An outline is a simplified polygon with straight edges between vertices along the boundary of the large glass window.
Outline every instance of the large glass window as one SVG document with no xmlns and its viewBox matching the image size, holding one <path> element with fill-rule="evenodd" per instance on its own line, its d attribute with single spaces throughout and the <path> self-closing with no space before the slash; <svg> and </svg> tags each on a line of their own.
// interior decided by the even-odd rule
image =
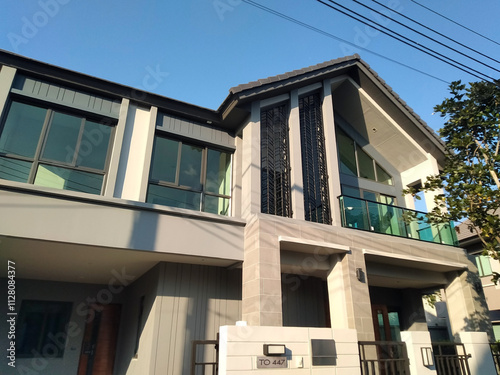
<svg viewBox="0 0 500 375">
<path fill-rule="evenodd" d="M 65 337 L 66 331 L 66 326 L 70 317 L 72 306 L 72 302 L 60 302 L 33 300 L 24 300 L 21 305 L 17 327 L 18 337 L 16 341 L 17 346 L 16 350 L 17 354 L 20 358 L 29 358 L 46 356 L 49 349 L 51 357 L 58 358 L 63 356 L 65 345 L 53 345 L 54 337 Z"/>
<path fill-rule="evenodd" d="M 482 277 L 489 276 L 493 274 L 490 262 L 490 258 L 487 256 L 483 255 L 479 254 L 481 255 L 475 255 L 475 260 L 478 270 L 479 276 Z"/>
<path fill-rule="evenodd" d="M 315 93 L 301 98 L 299 98 L 299 111 L 301 143 L 302 171 L 303 176 L 305 220 L 321 223 L 330 224 L 331 220 L 328 186 L 328 180 L 323 123 L 322 118 L 321 99 L 319 94 Z"/>
<path fill-rule="evenodd" d="M 49 108 L 44 108 L 30 104 L 12 101 L 0 132 L 0 178 L 21 182 L 32 183 L 36 185 L 97 194 L 101 194 L 106 169 L 107 159 L 111 139 L 112 127 L 108 124 L 96 122 L 86 117 L 62 112 Z"/>
<path fill-rule="evenodd" d="M 336 134 L 339 156 L 340 172 L 351 176 L 355 176 L 372 180 L 388 185 L 393 185 L 392 177 L 369 155 L 358 145 L 343 131 L 337 126 Z"/>
<path fill-rule="evenodd" d="M 261 211 L 264 213 L 287 217 L 291 217 L 292 213 L 291 206 L 290 172 L 289 149 L 288 122 L 288 111 L 286 105 L 279 106 L 261 111 Z"/>
<path fill-rule="evenodd" d="M 196 145 L 156 135 L 153 150 L 153 157 L 150 170 L 150 180 L 147 197 L 147 202 L 169 206 L 201 211 L 224 215 L 229 215 L 231 172 L 231 154 L 224 151 Z"/>
</svg>

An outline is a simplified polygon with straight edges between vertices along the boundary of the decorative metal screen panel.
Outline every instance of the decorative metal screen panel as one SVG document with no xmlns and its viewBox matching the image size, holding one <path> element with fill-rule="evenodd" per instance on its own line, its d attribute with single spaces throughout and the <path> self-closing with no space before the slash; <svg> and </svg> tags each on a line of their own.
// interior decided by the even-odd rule
<svg viewBox="0 0 500 375">
<path fill-rule="evenodd" d="M 261 111 L 261 212 L 287 217 L 292 217 L 291 204 L 290 179 L 289 145 L 288 128 L 288 113 L 286 105 L 282 105 L 273 108 Z"/>
<path fill-rule="evenodd" d="M 304 191 L 304 199 L 305 219 L 308 221 L 329 224 L 331 223 L 331 217 L 329 200 L 327 167 L 325 149 L 325 144 L 320 95 L 316 93 L 299 99 L 300 126 L 301 140 L 302 167 Z"/>
</svg>

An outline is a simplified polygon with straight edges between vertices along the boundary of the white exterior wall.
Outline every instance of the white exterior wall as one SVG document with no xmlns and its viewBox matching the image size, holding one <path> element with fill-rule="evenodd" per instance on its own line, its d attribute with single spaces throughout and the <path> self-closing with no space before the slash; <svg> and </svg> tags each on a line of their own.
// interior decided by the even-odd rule
<svg viewBox="0 0 500 375">
<path fill-rule="evenodd" d="M 155 126 L 157 111 L 157 107 L 146 108 L 142 108 L 130 103 L 128 107 L 122 145 L 115 144 L 114 147 L 121 147 L 121 153 L 120 162 L 115 190 L 115 197 L 137 201 L 145 202 L 147 188 L 149 171 L 151 160 Z"/>
<path fill-rule="evenodd" d="M 355 375 L 360 373 L 359 358 L 356 331 L 345 329 L 280 327 L 223 326 L 220 331 L 219 375 L 229 375 L 257 373 L 264 375 L 269 374 L 285 374 L 290 375 L 313 374 Z M 264 357 L 263 350 L 263 344 L 284 344 L 286 348 L 286 355 L 281 357 L 266 357 L 270 359 L 286 358 L 286 369 L 274 369 L 257 368 L 257 357 Z M 334 352 L 333 359 L 334 365 L 320 366 L 313 366 L 311 343 L 313 339 L 322 340 L 331 340 Z"/>
</svg>

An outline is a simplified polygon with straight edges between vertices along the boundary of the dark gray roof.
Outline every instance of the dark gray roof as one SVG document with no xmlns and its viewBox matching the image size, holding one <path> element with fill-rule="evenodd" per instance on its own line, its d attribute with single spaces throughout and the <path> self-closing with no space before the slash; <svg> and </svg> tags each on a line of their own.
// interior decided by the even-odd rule
<svg viewBox="0 0 500 375">
<path fill-rule="evenodd" d="M 322 75 L 337 70 L 342 67 L 357 65 L 364 68 L 381 86 L 387 90 L 393 101 L 397 102 L 407 110 L 417 121 L 428 134 L 428 135 L 437 140 L 440 145 L 444 147 L 444 143 L 434 130 L 427 125 L 425 121 L 421 119 L 419 115 L 385 82 L 357 53 L 353 55 L 334 59 L 321 63 L 300 69 L 269 77 L 233 87 L 229 90 L 230 94 L 239 94 L 247 90 L 253 90 L 267 86 L 271 89 L 280 87 L 283 81 L 310 75 L 314 73 L 315 76 Z"/>
<path fill-rule="evenodd" d="M 469 227 L 471 224 L 470 220 L 467 219 L 467 220 L 462 223 L 456 227 L 457 237 L 458 240 L 461 241 L 468 239 L 470 239 L 477 236 L 476 232 L 474 230 L 470 231 Z"/>
</svg>

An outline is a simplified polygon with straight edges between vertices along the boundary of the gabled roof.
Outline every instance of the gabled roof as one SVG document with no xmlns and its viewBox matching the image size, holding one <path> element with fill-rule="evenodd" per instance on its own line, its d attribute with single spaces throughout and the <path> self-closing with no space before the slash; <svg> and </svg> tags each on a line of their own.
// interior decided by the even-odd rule
<svg viewBox="0 0 500 375">
<path fill-rule="evenodd" d="M 353 79 L 357 84 L 371 95 L 397 122 L 403 118 L 407 118 L 429 139 L 440 154 L 444 156 L 444 143 L 439 137 L 413 110 L 359 55 L 355 54 L 350 56 L 335 59 L 311 66 L 239 85 L 231 88 L 228 95 L 218 110 L 222 116 L 223 122 L 232 123 L 240 123 L 248 114 L 249 108 L 244 105 L 252 101 L 279 95 L 304 86 L 330 78 L 346 75 Z M 442 156 L 437 158 L 442 161 Z"/>
</svg>

